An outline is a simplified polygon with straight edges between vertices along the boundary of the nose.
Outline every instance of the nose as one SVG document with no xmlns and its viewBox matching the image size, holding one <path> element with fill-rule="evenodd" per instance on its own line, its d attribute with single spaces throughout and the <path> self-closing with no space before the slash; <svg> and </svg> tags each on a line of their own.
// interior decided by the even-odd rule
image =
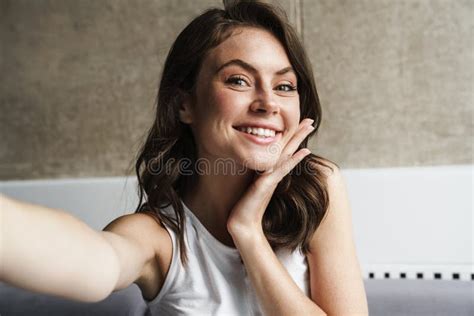
<svg viewBox="0 0 474 316">
<path fill-rule="evenodd" d="M 257 93 L 256 97 L 251 106 L 251 110 L 254 112 L 272 114 L 278 114 L 280 109 L 279 103 L 275 100 L 272 89 L 262 89 Z"/>
</svg>

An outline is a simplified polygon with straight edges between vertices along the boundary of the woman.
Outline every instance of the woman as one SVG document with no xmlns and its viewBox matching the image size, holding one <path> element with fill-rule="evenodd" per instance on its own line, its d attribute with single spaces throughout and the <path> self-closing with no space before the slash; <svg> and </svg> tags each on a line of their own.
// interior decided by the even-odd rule
<svg viewBox="0 0 474 316">
<path fill-rule="evenodd" d="M 119 217 L 98 234 L 73 217 L 60 212 L 3 198 L 1 211 L 5 229 L 2 233 L 4 239 L 2 280 L 27 289 L 84 301 L 97 301 L 136 282 L 154 315 L 253 315 L 263 313 L 267 315 L 368 315 L 363 283 L 352 237 L 350 209 L 343 179 L 336 165 L 311 153 L 306 147 L 309 135 L 316 132 L 321 120 L 321 111 L 311 69 L 303 48 L 294 31 L 280 12 L 270 5 L 254 2 L 234 1 L 225 5 L 225 10 L 211 9 L 196 18 L 180 33 L 167 57 L 158 94 L 156 118 L 137 160 L 136 169 L 139 182 L 140 200 L 136 213 Z M 21 228 L 13 223 L 27 223 Z M 47 275 L 47 285 L 40 280 Z"/>
</svg>

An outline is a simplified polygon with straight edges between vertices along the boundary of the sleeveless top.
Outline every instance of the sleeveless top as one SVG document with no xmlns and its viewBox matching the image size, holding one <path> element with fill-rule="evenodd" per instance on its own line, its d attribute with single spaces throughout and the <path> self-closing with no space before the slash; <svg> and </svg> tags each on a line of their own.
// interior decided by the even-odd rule
<svg viewBox="0 0 474 316">
<path fill-rule="evenodd" d="M 164 225 L 171 237 L 173 248 L 172 260 L 162 288 L 156 297 L 152 301 L 145 300 L 148 307 L 147 316 L 178 315 L 252 315 L 263 315 L 254 290 L 247 275 L 238 250 L 223 244 L 212 235 L 186 205 L 181 201 L 184 209 L 185 219 L 185 241 L 188 257 L 188 262 L 186 268 L 181 264 L 178 238 L 171 228 Z M 309 272 L 306 257 L 297 249 L 292 253 L 288 250 L 277 251 L 276 255 L 300 289 L 309 297 Z M 174 216 L 171 204 L 162 210 L 168 214 Z"/>
</svg>

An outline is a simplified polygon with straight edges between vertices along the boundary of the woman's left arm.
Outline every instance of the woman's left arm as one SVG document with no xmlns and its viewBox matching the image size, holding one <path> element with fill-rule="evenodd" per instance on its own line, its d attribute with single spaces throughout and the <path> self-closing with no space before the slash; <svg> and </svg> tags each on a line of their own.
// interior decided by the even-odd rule
<svg viewBox="0 0 474 316">
<path fill-rule="evenodd" d="M 328 191 L 330 203 L 327 213 L 310 242 L 310 252 L 307 257 L 310 271 L 310 277 L 311 301 L 298 287 L 277 258 L 261 230 L 255 230 L 251 233 L 236 235 L 234 241 L 242 256 L 247 272 L 267 315 L 317 315 L 322 314 L 350 316 L 365 316 L 369 314 L 366 295 L 362 276 L 352 235 L 352 223 L 350 207 L 345 182 L 337 167 L 333 166 L 335 171 L 328 176 Z"/>
<path fill-rule="evenodd" d="M 241 256 L 251 283 L 254 288 L 263 311 L 267 315 L 326 315 L 324 311 L 301 291 L 276 256 L 265 237 L 261 223 L 265 211 L 276 187 L 283 177 L 288 173 L 306 156 L 311 152 L 307 149 L 302 149 L 295 153 L 299 145 L 313 129 L 311 120 L 306 119 L 302 122 L 295 134 L 282 151 L 279 161 L 271 171 L 266 171 L 257 178 L 234 207 L 227 222 L 227 228 Z"/>
<path fill-rule="evenodd" d="M 261 224 L 265 210 L 279 181 L 299 163 L 310 151 L 304 148 L 294 153 L 303 139 L 311 132 L 310 121 L 304 120 L 292 139 L 280 154 L 282 158 L 274 170 L 264 173 L 258 177 L 234 207 L 228 220 L 227 227 L 242 258 L 248 275 L 263 310 L 266 315 L 342 315 L 368 315 L 367 306 L 363 284 L 355 255 L 350 228 L 341 238 L 335 235 L 351 226 L 349 208 L 337 210 L 348 206 L 342 181 L 337 169 L 335 175 L 328 181 L 330 201 L 341 199 L 343 201 L 331 204 L 326 217 L 318 228 L 318 232 L 325 226 L 322 233 L 316 233 L 311 244 L 313 250 L 323 254 L 319 257 L 308 257 L 310 266 L 312 299 L 306 296 L 296 284 L 274 253 L 263 232 Z M 335 272 L 329 269 L 330 263 L 349 269 L 349 273 L 340 272 L 337 276 L 349 276 L 343 280 L 326 276 L 323 284 L 318 281 L 322 274 Z M 333 262 L 325 261 L 325 271 L 318 268 L 314 262 L 324 262 L 325 251 L 330 251 Z M 346 248 L 340 249 L 327 243 L 332 241 Z M 348 280 L 352 281 L 347 284 L 337 285 L 330 282 L 344 282 Z M 337 259 L 336 252 L 344 252 Z M 347 258 L 352 259 L 348 262 L 341 262 Z M 344 296 L 350 297 L 348 301 Z"/>
<path fill-rule="evenodd" d="M 240 253 L 246 269 L 248 277 L 256 292 L 259 301 L 265 315 L 327 315 L 318 305 L 304 294 L 294 281 L 276 256 L 263 233 L 258 231 L 252 232 L 249 231 L 233 238 L 236 246 Z"/>
</svg>

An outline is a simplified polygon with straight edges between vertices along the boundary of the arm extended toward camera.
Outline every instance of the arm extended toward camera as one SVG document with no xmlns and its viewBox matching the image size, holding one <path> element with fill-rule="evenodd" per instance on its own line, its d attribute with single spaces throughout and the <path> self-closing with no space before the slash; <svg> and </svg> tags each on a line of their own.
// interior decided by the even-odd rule
<svg viewBox="0 0 474 316">
<path fill-rule="evenodd" d="M 0 280 L 15 286 L 28 290 L 86 302 L 95 302 L 106 298 L 114 289 L 117 282 L 120 268 L 115 251 L 104 235 L 94 230 L 76 218 L 64 212 L 15 200 L 0 194 Z"/>
</svg>

